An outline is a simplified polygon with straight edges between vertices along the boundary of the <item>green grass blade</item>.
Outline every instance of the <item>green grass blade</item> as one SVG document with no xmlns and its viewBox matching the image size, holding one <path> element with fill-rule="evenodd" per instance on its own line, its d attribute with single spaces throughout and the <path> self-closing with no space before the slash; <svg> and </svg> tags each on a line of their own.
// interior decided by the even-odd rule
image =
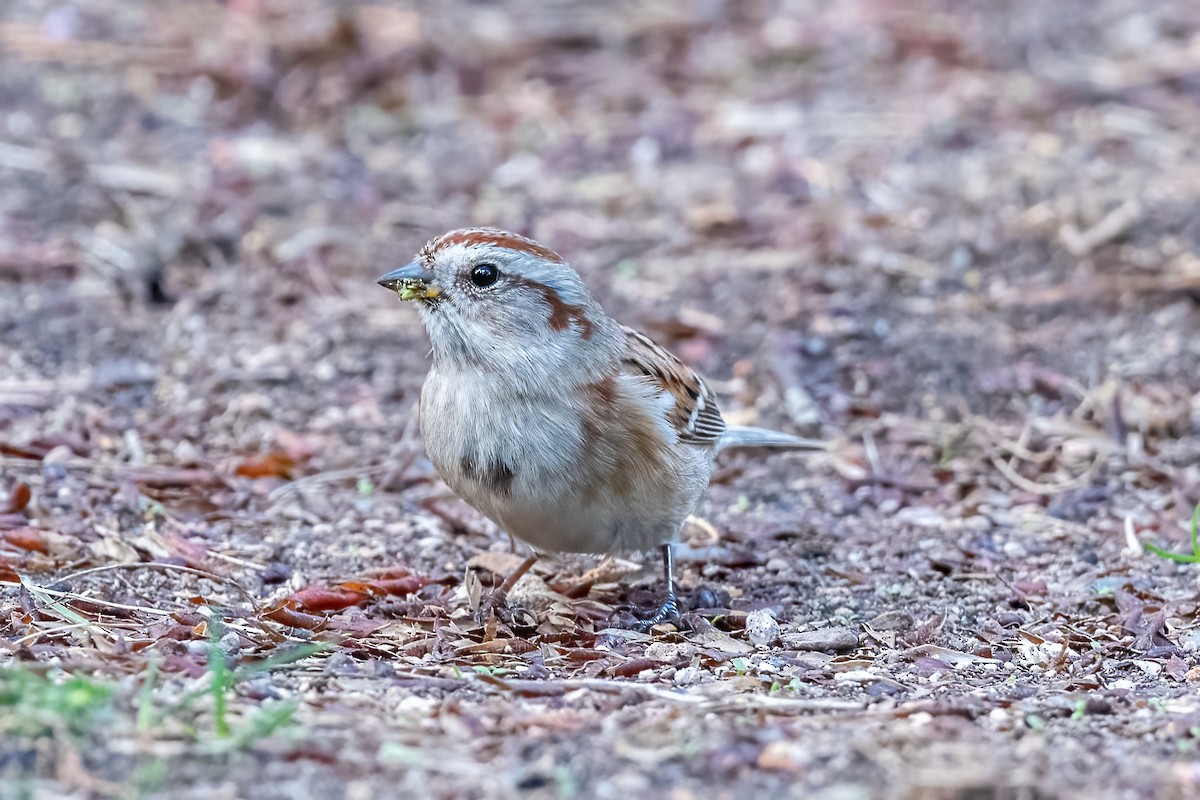
<svg viewBox="0 0 1200 800">
<path fill-rule="evenodd" d="M 1170 552 L 1149 543 L 1143 543 L 1144 549 L 1162 558 L 1178 563 L 1200 563 L 1200 503 L 1197 503 L 1192 516 L 1190 535 L 1192 550 L 1191 555 Z"/>
<path fill-rule="evenodd" d="M 225 739 L 231 734 L 227 715 L 228 707 L 228 693 L 233 684 L 232 673 L 227 666 L 225 655 L 218 644 L 225 629 L 218 614 L 208 620 L 209 639 L 208 660 L 208 669 L 210 676 L 210 685 L 209 690 L 213 700 L 214 726 L 214 736 L 218 739 Z"/>
<path fill-rule="evenodd" d="M 140 733 L 147 733 L 152 728 L 154 715 L 153 690 L 157 680 L 159 668 L 157 653 L 151 651 L 149 657 L 144 680 L 139 693 L 137 716 L 137 728 Z"/>
</svg>

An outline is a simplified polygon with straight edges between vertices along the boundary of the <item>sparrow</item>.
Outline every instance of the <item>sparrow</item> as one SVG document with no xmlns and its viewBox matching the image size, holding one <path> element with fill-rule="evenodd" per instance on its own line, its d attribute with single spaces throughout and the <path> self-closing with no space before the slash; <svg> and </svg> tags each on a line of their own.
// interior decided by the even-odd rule
<svg viewBox="0 0 1200 800">
<path fill-rule="evenodd" d="M 767 429 L 726 425 L 711 387 L 699 375 L 649 337 L 610 318 L 576 271 L 559 254 L 529 238 L 494 228 L 466 228 L 448 232 L 425 243 L 414 260 L 380 277 L 377 283 L 416 304 L 431 344 L 432 363 L 419 400 L 420 427 L 426 451 L 439 476 L 457 495 L 509 533 L 529 544 L 535 552 L 498 588 L 491 601 L 496 605 L 543 552 L 617 553 L 661 548 L 666 593 L 664 601 L 638 625 L 645 629 L 679 618 L 672 545 L 708 486 L 717 454 L 736 448 L 826 449 L 822 443 Z"/>
</svg>

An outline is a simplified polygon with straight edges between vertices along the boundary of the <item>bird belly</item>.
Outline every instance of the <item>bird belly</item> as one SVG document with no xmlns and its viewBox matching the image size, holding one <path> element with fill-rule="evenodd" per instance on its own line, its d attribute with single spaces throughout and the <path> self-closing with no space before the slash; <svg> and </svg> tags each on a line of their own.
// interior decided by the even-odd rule
<svg viewBox="0 0 1200 800">
<path fill-rule="evenodd" d="M 648 497 L 627 497 L 618 502 L 612 497 L 596 496 L 585 488 L 553 497 L 535 497 L 508 498 L 496 504 L 494 520 L 511 533 L 539 550 L 552 552 L 609 553 L 644 550 L 674 539 L 685 515 L 674 513 Z"/>
<path fill-rule="evenodd" d="M 649 401 L 613 406 L 608 417 L 590 419 L 581 409 L 561 405 L 573 392 L 563 392 L 555 397 L 516 397 L 502 416 L 481 416 L 470 398 L 454 390 L 455 383 L 432 371 L 422 393 L 421 426 L 428 454 L 443 479 L 454 492 L 508 532 L 539 550 L 554 552 L 612 553 L 644 550 L 672 540 L 708 485 L 714 454 L 713 448 L 667 441 L 666 421 L 648 417 Z M 628 399 L 618 391 L 618 404 Z"/>
<path fill-rule="evenodd" d="M 628 466 L 618 463 L 605 472 L 593 473 L 589 480 L 557 489 L 549 476 L 528 474 L 514 482 L 514 491 L 505 498 L 492 498 L 494 510 L 491 518 L 511 533 L 538 549 L 555 552 L 614 553 L 641 551 L 672 541 L 678 534 L 687 516 L 693 512 L 707 486 L 712 466 L 711 449 L 684 447 L 676 451 L 653 472 L 639 471 L 632 480 L 620 473 Z"/>
<path fill-rule="evenodd" d="M 511 472 L 493 465 L 464 470 L 463 460 L 435 465 L 451 490 L 502 528 L 540 551 L 608 554 L 646 550 L 670 541 L 677 535 L 687 515 L 693 511 L 707 485 L 711 459 L 700 453 L 685 463 L 670 464 L 653 476 L 642 474 L 638 482 L 623 481 L 613 474 L 598 475 L 585 482 L 564 482 L 556 471 L 541 471 L 530 461 L 516 463 Z"/>
</svg>

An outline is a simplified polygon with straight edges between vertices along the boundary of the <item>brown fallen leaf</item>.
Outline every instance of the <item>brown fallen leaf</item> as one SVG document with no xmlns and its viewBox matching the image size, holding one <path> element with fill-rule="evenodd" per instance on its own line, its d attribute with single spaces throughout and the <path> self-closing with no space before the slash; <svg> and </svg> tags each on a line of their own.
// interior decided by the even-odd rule
<svg viewBox="0 0 1200 800">
<path fill-rule="evenodd" d="M 286 480 L 292 480 L 297 463 L 289 454 L 276 451 L 260 456 L 244 459 L 235 467 L 235 475 L 255 479 L 271 477 Z"/>
<path fill-rule="evenodd" d="M 123 472 L 121 477 L 140 486 L 159 489 L 176 488 L 186 488 L 200 486 L 222 485 L 226 482 L 218 475 L 209 469 L 195 468 L 137 467 Z"/>
<path fill-rule="evenodd" d="M 465 645 L 456 649 L 457 654 L 466 655 L 492 653 L 509 653 L 518 654 L 531 652 L 537 649 L 537 645 L 525 639 L 515 638 L 496 638 L 481 643 Z"/>
<path fill-rule="evenodd" d="M 371 592 L 365 588 L 364 584 L 345 584 L 337 587 L 312 586 L 298 591 L 289 596 L 288 600 L 295 604 L 295 608 L 308 612 L 339 610 L 363 603 L 371 597 Z"/>
<path fill-rule="evenodd" d="M 392 620 L 371 618 L 360 616 L 348 617 L 344 615 L 340 615 L 328 619 L 327 624 L 329 630 L 352 637 L 364 637 L 369 636 L 391 624 Z"/>
<path fill-rule="evenodd" d="M 44 553 L 49 552 L 49 543 L 44 531 L 28 526 L 0 532 L 0 540 L 23 550 Z"/>
<path fill-rule="evenodd" d="M 29 485 L 23 482 L 17 482 L 11 489 L 6 506 L 0 513 L 15 514 L 22 512 L 27 506 L 31 500 L 32 494 Z"/>
<path fill-rule="evenodd" d="M 364 584 L 379 594 L 391 596 L 398 596 L 403 597 L 414 593 L 436 581 L 431 579 L 413 575 L 407 575 L 373 580 Z"/>
<path fill-rule="evenodd" d="M 323 616 L 309 614 L 297 609 L 294 601 L 285 600 L 279 604 L 261 613 L 261 617 L 285 625 L 310 630 L 318 630 L 324 628 L 328 623 L 328 619 Z"/>
<path fill-rule="evenodd" d="M 615 677 L 634 677 L 640 674 L 644 671 L 657 669 L 663 666 L 661 662 L 647 658 L 634 658 L 622 663 L 614 666 L 606 670 L 608 674 Z"/>
</svg>

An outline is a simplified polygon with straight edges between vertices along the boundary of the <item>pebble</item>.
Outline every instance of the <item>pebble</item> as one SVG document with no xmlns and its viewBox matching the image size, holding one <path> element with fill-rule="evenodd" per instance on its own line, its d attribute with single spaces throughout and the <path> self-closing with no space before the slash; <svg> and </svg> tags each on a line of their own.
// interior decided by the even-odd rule
<svg viewBox="0 0 1200 800">
<path fill-rule="evenodd" d="M 237 653 L 241 648 L 241 642 L 240 635 L 234 631 L 229 631 L 222 636 L 218 642 L 218 646 L 222 652 L 228 656 Z"/>
<path fill-rule="evenodd" d="M 907 612 L 900 610 L 888 610 L 876 616 L 868 623 L 874 631 L 894 631 L 907 630 L 913 626 L 913 617 Z"/>
<path fill-rule="evenodd" d="M 811 631 L 785 634 L 783 638 L 783 643 L 788 649 L 813 651 L 824 650 L 842 651 L 851 650 L 858 646 L 858 637 L 856 633 L 846 628 L 832 627 Z"/>
<path fill-rule="evenodd" d="M 767 646 L 778 640 L 780 633 L 780 626 L 769 609 L 758 609 L 747 614 L 745 627 L 747 636 L 752 643 L 758 646 Z"/>
<path fill-rule="evenodd" d="M 673 662 L 679 660 L 683 651 L 683 647 L 678 643 L 660 642 L 655 641 L 646 646 L 644 653 L 644 657 L 649 660 L 667 663 Z"/>
<path fill-rule="evenodd" d="M 347 653 L 341 652 L 334 652 L 326 661 L 324 667 L 325 674 L 335 676 L 342 676 L 355 675 L 360 673 L 361 669 L 355 659 Z"/>
</svg>

